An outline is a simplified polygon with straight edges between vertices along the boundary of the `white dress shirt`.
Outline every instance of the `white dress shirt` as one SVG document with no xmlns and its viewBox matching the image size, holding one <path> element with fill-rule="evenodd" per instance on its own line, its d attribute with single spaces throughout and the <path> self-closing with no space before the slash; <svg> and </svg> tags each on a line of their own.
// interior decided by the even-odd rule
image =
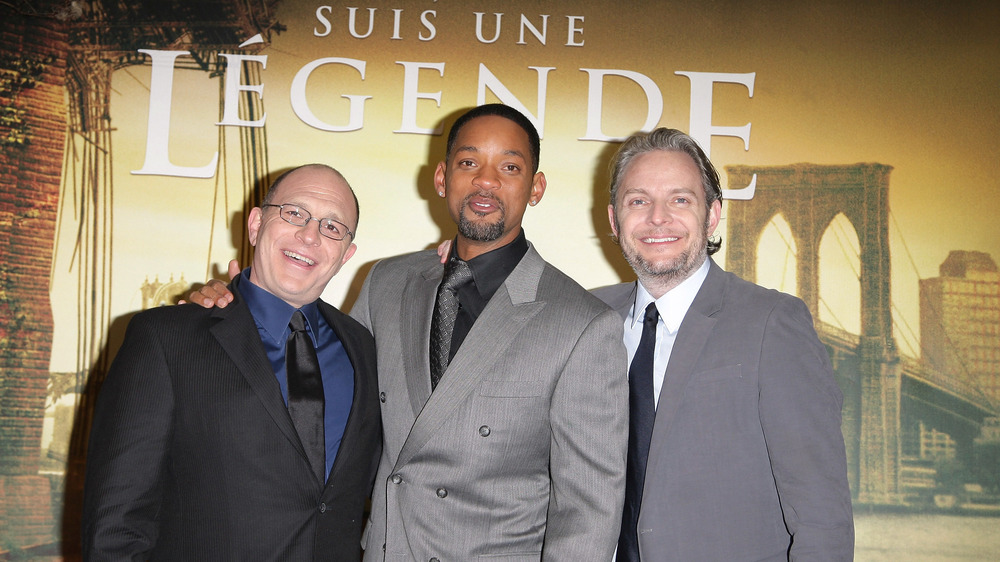
<svg viewBox="0 0 1000 562">
<path fill-rule="evenodd" d="M 672 289 L 655 301 L 659 316 L 657 327 L 653 374 L 654 406 L 657 405 L 667 366 L 678 330 L 685 315 L 707 276 L 709 269 L 709 263 L 707 259 L 700 268 L 676 287 Z M 641 338 L 645 310 L 649 303 L 654 301 L 653 297 L 640 282 L 637 289 L 635 302 L 624 323 L 624 343 L 628 351 L 630 364 L 635 354 Z"/>
</svg>

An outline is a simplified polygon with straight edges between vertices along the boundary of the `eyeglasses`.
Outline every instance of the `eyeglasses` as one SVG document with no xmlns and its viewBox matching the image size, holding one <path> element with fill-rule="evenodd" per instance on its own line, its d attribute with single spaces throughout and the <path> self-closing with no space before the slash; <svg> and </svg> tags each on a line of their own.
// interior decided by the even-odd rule
<svg viewBox="0 0 1000 562">
<path fill-rule="evenodd" d="M 319 230 L 320 234 L 327 238 L 337 241 L 343 240 L 347 235 L 354 239 L 354 233 L 350 231 L 348 227 L 342 223 L 331 218 L 325 218 L 321 219 L 312 217 L 308 211 L 298 206 L 290 204 L 266 204 L 262 207 L 279 207 L 279 217 L 289 223 L 296 226 L 306 226 L 310 220 L 316 220 L 319 224 Z"/>
</svg>

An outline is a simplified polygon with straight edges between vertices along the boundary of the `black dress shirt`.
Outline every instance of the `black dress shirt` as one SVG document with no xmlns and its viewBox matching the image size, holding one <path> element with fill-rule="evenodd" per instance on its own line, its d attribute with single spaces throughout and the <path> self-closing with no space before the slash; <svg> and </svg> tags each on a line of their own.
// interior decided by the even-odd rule
<svg viewBox="0 0 1000 562">
<path fill-rule="evenodd" d="M 524 236 L 524 228 L 511 243 L 468 260 L 469 267 L 472 271 L 472 281 L 458 288 L 458 314 L 455 318 L 455 330 L 451 335 L 451 350 L 449 359 L 454 359 L 457 351 L 490 300 L 517 265 L 528 251 L 528 241 Z M 450 259 L 457 259 L 455 252 L 456 243 L 452 243 Z"/>
<path fill-rule="evenodd" d="M 449 359 L 453 359 L 456 353 L 477 319 L 495 293 L 527 252 L 528 245 L 522 228 L 516 239 L 506 245 L 476 257 L 468 261 L 474 279 L 458 289 L 459 309 L 456 317 Z M 453 243 L 450 259 L 456 258 L 455 249 L 457 244 Z"/>
</svg>

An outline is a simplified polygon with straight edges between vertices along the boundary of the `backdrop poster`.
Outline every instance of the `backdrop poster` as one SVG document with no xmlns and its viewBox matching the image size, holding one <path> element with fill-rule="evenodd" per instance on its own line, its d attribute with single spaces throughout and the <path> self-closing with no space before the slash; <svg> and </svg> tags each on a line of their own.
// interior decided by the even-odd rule
<svg viewBox="0 0 1000 562">
<path fill-rule="evenodd" d="M 726 188 L 719 264 L 761 284 L 800 295 L 811 308 L 845 394 L 844 423 L 860 560 L 989 560 L 1000 556 L 1000 426 L 1000 276 L 1000 227 L 995 220 L 999 143 L 1000 8 L 988 3 L 948 6 L 923 0 L 907 3 L 762 1 L 662 2 L 395 1 L 336 4 L 300 0 L 105 2 L 4 2 L 0 62 L 0 164 L 5 178 L 0 184 L 0 407 L 0 554 L 74 556 L 84 450 L 94 387 L 116 349 L 129 314 L 173 300 L 194 282 L 223 275 L 228 259 L 247 256 L 243 214 L 269 179 L 288 167 L 318 161 L 338 168 L 356 189 L 361 208 L 357 254 L 331 282 L 323 297 L 347 310 L 375 260 L 431 246 L 455 234 L 432 187 L 432 171 L 445 152 L 442 131 L 463 108 L 498 101 L 523 110 L 543 133 L 541 165 L 550 185 L 542 202 L 525 214 L 525 232 L 543 256 L 588 288 L 632 279 L 607 226 L 607 162 L 623 136 L 664 125 L 693 134 L 719 168 Z"/>
</svg>

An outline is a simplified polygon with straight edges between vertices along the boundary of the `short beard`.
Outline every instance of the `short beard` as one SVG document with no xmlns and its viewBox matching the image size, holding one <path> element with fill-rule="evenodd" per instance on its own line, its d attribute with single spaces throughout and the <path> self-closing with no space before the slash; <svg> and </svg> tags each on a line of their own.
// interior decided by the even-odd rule
<svg viewBox="0 0 1000 562">
<path fill-rule="evenodd" d="M 468 196 L 463 200 L 461 211 L 459 214 L 458 231 L 465 238 L 473 241 L 482 242 L 491 242 L 497 240 L 503 236 L 505 229 L 505 219 L 506 211 L 502 202 L 497 199 L 493 198 L 496 203 L 500 215 L 498 220 L 492 223 L 476 222 L 470 221 L 465 214 L 465 210 L 469 209 L 468 202 L 473 196 L 477 196 L 482 194 L 473 194 Z"/>
<path fill-rule="evenodd" d="M 673 259 L 663 263 L 655 263 L 642 257 L 634 247 L 628 247 L 619 240 L 619 245 L 624 257 L 641 281 L 645 281 L 644 286 L 651 287 L 655 285 L 673 287 L 679 284 L 686 279 L 704 263 L 708 256 L 707 251 L 707 244 L 709 223 L 707 218 L 701 233 L 702 240 L 697 248 L 689 248 Z"/>
</svg>

